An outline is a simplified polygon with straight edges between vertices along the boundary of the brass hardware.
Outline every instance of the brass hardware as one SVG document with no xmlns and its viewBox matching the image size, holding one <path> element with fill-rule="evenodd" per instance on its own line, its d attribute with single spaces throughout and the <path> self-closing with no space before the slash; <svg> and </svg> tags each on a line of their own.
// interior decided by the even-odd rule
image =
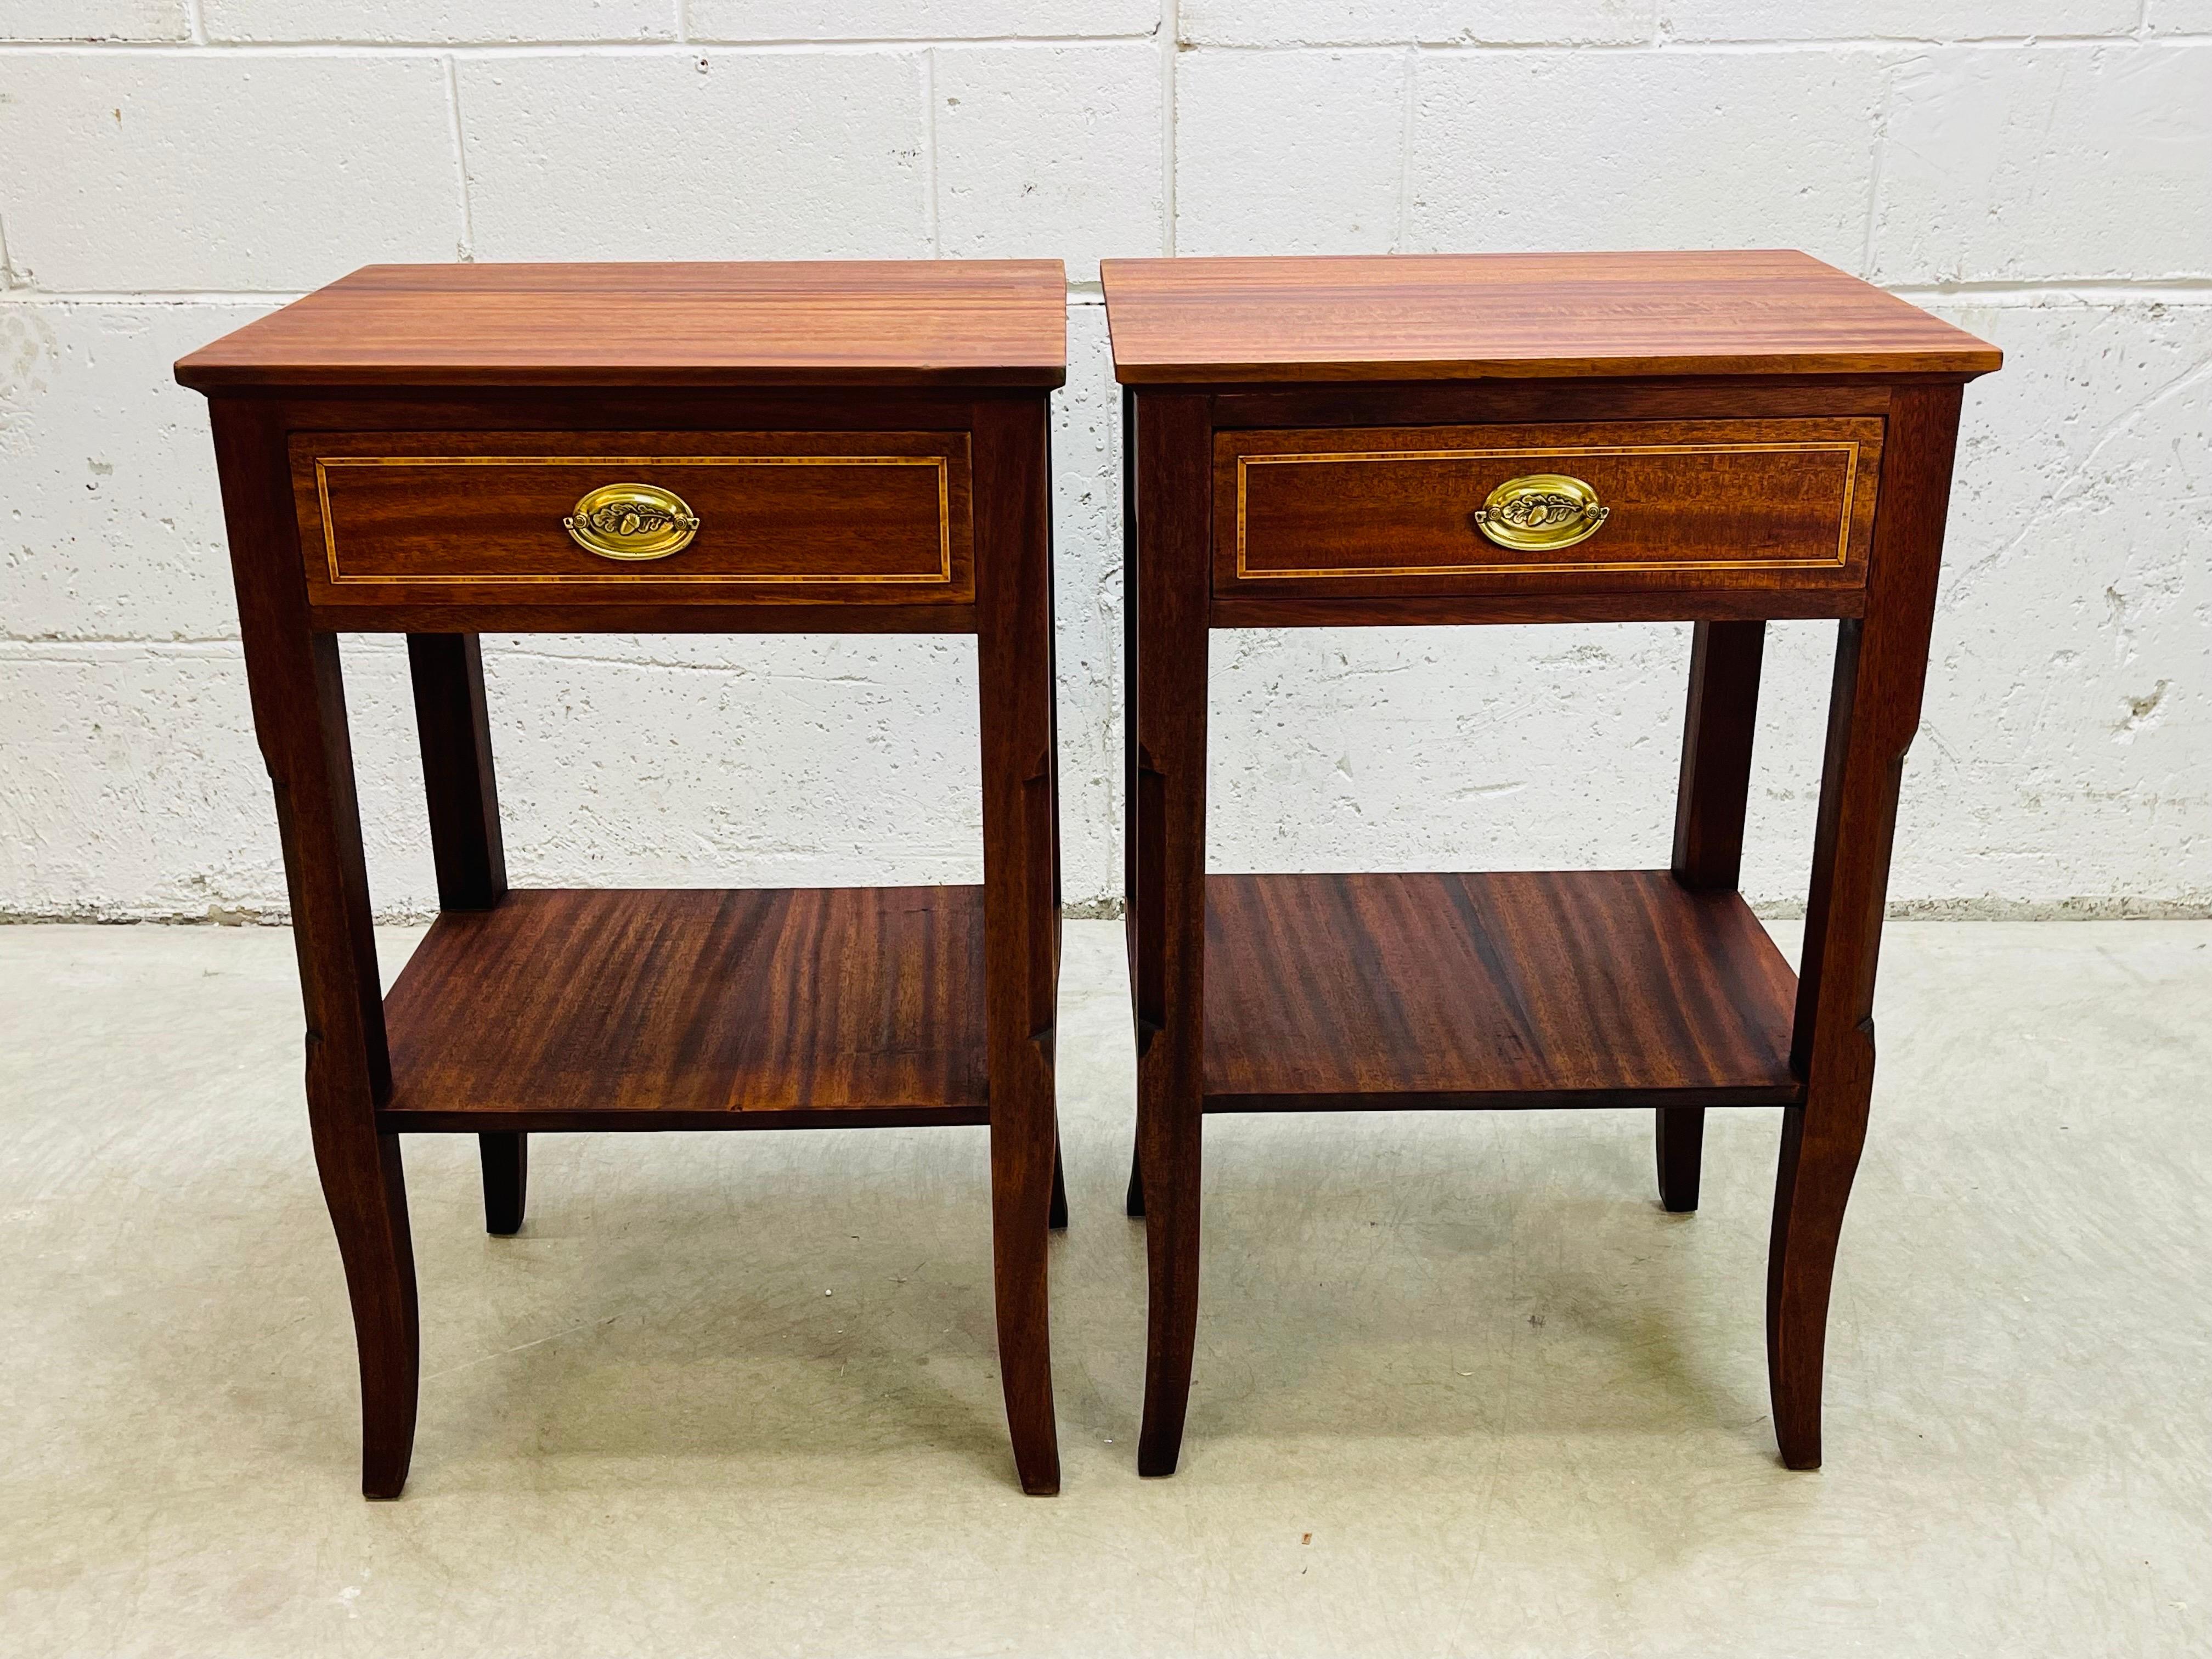
<svg viewBox="0 0 2212 1659">
<path fill-rule="evenodd" d="M 667 489 L 646 483 L 626 483 L 605 485 L 585 495 L 562 524 L 578 545 L 596 555 L 621 561 L 651 561 L 672 556 L 690 544 L 702 522 L 679 495 Z"/>
<path fill-rule="evenodd" d="M 1595 490 L 1586 482 L 1566 475 L 1535 474 L 1512 478 L 1497 487 L 1472 516 L 1478 528 L 1492 543 L 1516 550 L 1556 550 L 1576 545 L 1595 534 L 1605 523 L 1611 510 L 1599 502 Z"/>
</svg>

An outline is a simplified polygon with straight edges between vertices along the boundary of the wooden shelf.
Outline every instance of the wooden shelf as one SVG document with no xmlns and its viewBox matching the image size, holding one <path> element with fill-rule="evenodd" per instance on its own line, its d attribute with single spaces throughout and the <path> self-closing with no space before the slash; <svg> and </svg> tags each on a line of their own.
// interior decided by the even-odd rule
<svg viewBox="0 0 2212 1659">
<path fill-rule="evenodd" d="M 1796 979 L 1742 899 L 1733 892 L 1692 892 L 1662 872 L 1212 876 L 1206 880 L 1204 1090 L 1209 1112 L 1451 1107 L 1746 1105 L 1797 1103 L 1804 1092 L 1789 1064 Z"/>
<path fill-rule="evenodd" d="M 394 1086 L 380 1127 L 401 1131 L 746 1128 L 988 1122 L 981 890 L 979 886 L 825 890 L 512 890 L 492 910 L 441 914 L 385 1000 Z"/>
</svg>

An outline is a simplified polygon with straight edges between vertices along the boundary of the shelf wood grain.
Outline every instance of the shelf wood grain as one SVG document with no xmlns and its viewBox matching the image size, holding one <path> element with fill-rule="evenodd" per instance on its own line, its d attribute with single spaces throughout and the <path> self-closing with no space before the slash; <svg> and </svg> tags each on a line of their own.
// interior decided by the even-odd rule
<svg viewBox="0 0 2212 1659">
<path fill-rule="evenodd" d="M 1207 884 L 1204 1100 L 1207 1112 L 1433 1107 L 1727 1106 L 1794 1104 L 1803 1092 L 1789 1064 L 1796 978 L 1741 898 L 1733 891 L 1692 892 L 1663 871 L 1493 873 L 1210 876 Z"/>
<path fill-rule="evenodd" d="M 490 910 L 442 912 L 397 980 L 384 1005 L 394 1083 L 379 1121 L 388 1132 L 736 1127 L 987 1122 L 981 887 L 813 890 L 512 890 Z"/>
<path fill-rule="evenodd" d="M 1793 250 L 1105 260 L 1101 268 L 1118 380 L 1139 386 L 1604 376 L 1917 374 L 1973 375 L 2000 367 L 1997 349 L 1838 269 Z"/>
</svg>

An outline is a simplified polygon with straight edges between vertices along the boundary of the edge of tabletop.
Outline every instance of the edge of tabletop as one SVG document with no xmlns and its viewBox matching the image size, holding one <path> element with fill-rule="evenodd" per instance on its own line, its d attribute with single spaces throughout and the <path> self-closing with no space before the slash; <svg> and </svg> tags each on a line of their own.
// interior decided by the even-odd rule
<svg viewBox="0 0 2212 1659">
<path fill-rule="evenodd" d="M 518 272 L 511 298 L 522 304 L 532 294 L 529 278 L 561 267 L 534 264 L 368 265 L 199 347 L 172 365 L 177 383 L 207 394 L 555 389 L 789 391 L 871 388 L 977 392 L 1050 392 L 1067 382 L 1066 267 L 1058 260 L 948 261 L 747 262 L 753 273 L 896 272 L 898 279 L 859 298 L 860 311 L 879 313 L 843 351 L 780 351 L 771 343 L 747 347 L 746 290 L 730 289 L 727 327 L 719 331 L 672 323 L 642 348 L 566 357 L 520 334 L 447 350 L 431 341 L 364 349 L 356 344 L 348 305 L 362 296 L 435 301 L 435 273 L 464 272 L 459 289 L 496 296 L 502 271 Z M 939 303 L 966 268 L 989 267 L 1008 290 L 966 303 L 966 312 L 981 317 L 995 307 L 1036 315 L 998 325 L 995 339 L 962 345 L 958 302 L 933 343 L 903 348 L 896 311 L 903 299 L 923 309 Z M 643 262 L 632 265 L 577 264 L 575 270 L 600 276 L 607 304 L 623 302 L 619 283 L 604 272 L 665 273 L 670 280 L 711 267 L 681 262 Z M 823 295 L 834 324 L 838 306 L 854 298 L 830 289 Z"/>
<path fill-rule="evenodd" d="M 1855 287 L 1926 324 L 1929 336 L 1924 343 L 1894 344 L 1838 341 L 1737 350 L 1556 349 L 1500 347 L 1461 355 L 1390 356 L 1386 349 L 1364 356 L 1183 355 L 1128 338 L 1148 331 L 1149 317 L 1128 330 L 1116 329 L 1116 315 L 1141 312 L 1149 301 L 1132 296 L 1117 305 L 1115 289 L 1157 268 L 1212 264 L 1242 266 L 1262 263 L 1248 258 L 1214 260 L 1127 258 L 1102 260 L 1101 277 L 1115 381 L 1123 386 L 1193 392 L 1267 389 L 1292 385 L 1545 379 L 1774 378 L 1970 380 L 2002 368 L 2003 350 L 1912 303 L 1795 250 L 1777 250 L 1745 258 L 1787 258 Z M 1295 263 L 1319 268 L 1403 260 L 1425 264 L 1468 258 L 1513 259 L 1525 255 L 1301 255 Z"/>
<path fill-rule="evenodd" d="M 205 394 L 422 391 L 592 390 L 647 392 L 659 390 L 757 392 L 850 389 L 996 392 L 1056 391 L 1066 384 L 1066 365 L 1010 365 L 980 371 L 970 366 L 906 366 L 896 368 L 737 368 L 696 365 L 661 367 L 643 374 L 635 368 L 525 368 L 488 363 L 457 364 L 436 368 L 300 363 L 279 367 L 197 362 L 197 351 L 173 365 L 177 383 Z"/>
</svg>

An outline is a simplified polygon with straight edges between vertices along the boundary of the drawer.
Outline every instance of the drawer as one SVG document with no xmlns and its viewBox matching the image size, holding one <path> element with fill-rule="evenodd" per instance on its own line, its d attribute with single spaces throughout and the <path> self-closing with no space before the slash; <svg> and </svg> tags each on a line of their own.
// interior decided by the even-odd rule
<svg viewBox="0 0 2212 1659">
<path fill-rule="evenodd" d="M 1215 591 L 1243 595 L 1726 587 L 1847 588 L 1863 585 L 1877 490 L 1883 423 L 1878 417 L 1218 431 L 1215 436 Z"/>
<path fill-rule="evenodd" d="M 311 599 L 319 604 L 559 602 L 563 599 L 774 603 L 967 604 L 973 599 L 969 439 L 965 432 L 297 433 L 290 440 L 291 470 Z"/>
</svg>

